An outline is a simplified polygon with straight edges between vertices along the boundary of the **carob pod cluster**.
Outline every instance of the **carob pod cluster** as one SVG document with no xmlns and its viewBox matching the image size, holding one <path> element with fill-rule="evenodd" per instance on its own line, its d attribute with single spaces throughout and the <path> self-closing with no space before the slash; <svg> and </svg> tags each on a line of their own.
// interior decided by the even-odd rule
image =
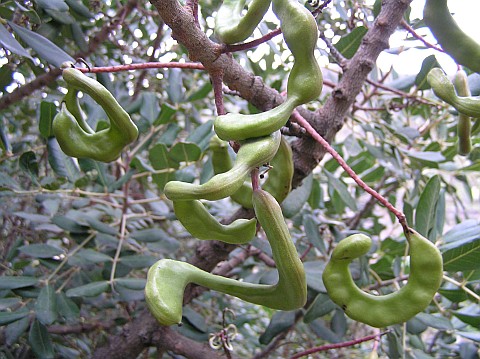
<svg viewBox="0 0 480 359">
<path fill-rule="evenodd" d="M 128 114 L 119 104 L 113 96 L 102 84 L 75 68 L 69 62 L 63 65 L 62 76 L 66 82 L 68 91 L 64 98 L 59 113 L 55 116 L 52 126 L 53 133 L 64 153 L 70 156 L 80 158 L 88 158 L 104 162 L 110 162 L 118 158 L 125 146 L 135 141 L 138 135 L 138 130 Z M 87 124 L 85 116 L 79 104 L 77 95 L 79 91 L 84 92 L 103 108 L 110 121 L 109 128 L 96 132 Z"/>
<path fill-rule="evenodd" d="M 175 181 L 168 182 L 163 189 L 166 197 L 173 201 L 176 216 L 189 232 L 201 239 L 215 239 L 231 243 L 245 243 L 252 239 L 255 233 L 252 229 L 256 224 L 255 220 L 238 220 L 229 225 L 221 225 L 211 216 L 199 200 L 217 200 L 230 196 L 247 195 L 242 200 L 246 207 L 253 207 L 257 219 L 264 231 L 271 246 L 279 277 L 276 285 L 262 285 L 243 282 L 207 273 L 187 263 L 166 259 L 160 260 L 150 268 L 145 291 L 147 304 L 153 314 L 162 325 L 181 323 L 183 294 L 187 284 L 194 283 L 258 304 L 281 310 L 292 310 L 305 305 L 307 292 L 305 271 L 292 241 L 278 202 L 283 200 L 291 188 L 293 169 L 290 146 L 281 139 L 280 128 L 285 125 L 295 107 L 319 97 L 322 87 L 322 75 L 313 53 L 318 35 L 316 23 L 311 13 L 294 0 L 273 0 L 273 10 L 280 20 L 285 40 L 296 60 L 289 78 L 287 89 L 288 94 L 285 103 L 272 110 L 256 115 L 233 115 L 219 116 L 215 121 L 214 129 L 218 138 L 213 138 L 210 144 L 215 175 L 202 185 Z M 245 17 L 237 16 L 229 20 L 230 30 L 226 31 L 225 24 L 217 20 L 217 36 L 224 41 L 241 41 L 249 36 L 262 17 L 254 16 L 249 12 L 259 6 L 264 14 L 270 2 L 260 1 L 251 4 Z M 252 171 L 258 167 L 271 161 L 275 163 L 265 185 L 272 194 L 255 185 L 253 190 L 245 186 Z M 240 147 L 233 165 L 228 152 L 227 143 L 219 139 L 239 141 Z M 244 29 L 242 20 L 255 22 L 248 30 L 238 30 L 244 34 L 240 38 L 230 37 L 235 24 Z M 234 3 L 226 2 L 223 6 L 232 9 Z M 200 216 L 195 220 L 192 215 Z M 254 20 L 249 20 L 250 13 Z"/>
</svg>

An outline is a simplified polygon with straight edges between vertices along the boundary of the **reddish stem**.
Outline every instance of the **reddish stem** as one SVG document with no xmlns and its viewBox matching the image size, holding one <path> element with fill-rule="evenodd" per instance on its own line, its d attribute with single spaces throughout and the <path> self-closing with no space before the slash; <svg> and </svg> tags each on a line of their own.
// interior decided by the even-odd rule
<svg viewBox="0 0 480 359">
<path fill-rule="evenodd" d="M 171 62 L 167 63 L 151 62 L 147 62 L 145 63 L 138 63 L 126 65 L 121 65 L 101 67 L 79 68 L 77 69 L 85 73 L 89 72 L 93 73 L 116 72 L 143 69 L 168 68 L 194 69 L 199 70 L 205 70 L 205 68 L 202 64 L 198 63 L 189 63 Z"/>
<path fill-rule="evenodd" d="M 291 357 L 290 359 L 297 359 L 307 355 L 319 352 L 328 350 L 333 349 L 348 347 L 364 342 L 376 339 L 388 333 L 389 331 L 376 334 L 367 336 L 362 338 L 349 341 L 341 343 L 330 344 L 317 347 L 298 353 Z"/>
<path fill-rule="evenodd" d="M 282 29 L 278 28 L 274 30 L 265 35 L 258 39 L 252 40 L 252 41 L 240 44 L 236 44 L 230 45 L 228 44 L 224 45 L 224 49 L 223 52 L 233 52 L 242 51 L 253 48 L 259 45 L 268 41 L 274 37 L 282 33 Z"/>
<path fill-rule="evenodd" d="M 253 191 L 256 191 L 260 189 L 259 176 L 259 172 L 258 168 L 256 168 L 252 170 L 251 175 L 251 179 L 252 187 Z"/>
<path fill-rule="evenodd" d="M 388 209 L 392 213 L 396 216 L 402 226 L 405 233 L 409 233 L 405 215 L 401 211 L 397 209 L 384 197 L 365 183 L 335 150 L 299 113 L 295 110 L 292 116 L 299 125 L 305 128 L 308 134 L 316 141 L 322 145 L 325 149 L 339 164 L 358 185 Z"/>
</svg>

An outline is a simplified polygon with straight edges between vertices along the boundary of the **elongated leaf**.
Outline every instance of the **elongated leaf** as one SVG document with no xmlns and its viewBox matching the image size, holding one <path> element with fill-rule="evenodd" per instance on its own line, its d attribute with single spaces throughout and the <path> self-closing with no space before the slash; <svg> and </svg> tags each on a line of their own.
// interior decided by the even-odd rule
<svg viewBox="0 0 480 359">
<path fill-rule="evenodd" d="M 31 347 L 37 357 L 43 359 L 47 359 L 54 358 L 54 352 L 53 347 L 50 336 L 48 332 L 46 327 L 37 320 L 35 320 L 30 328 L 29 335 L 28 339 Z"/>
<path fill-rule="evenodd" d="M 65 155 L 62 151 L 55 137 L 50 137 L 47 142 L 48 154 L 48 159 L 50 165 L 57 175 L 68 178 L 69 181 L 73 183 L 81 177 L 78 167 L 75 163 L 72 158 Z"/>
<path fill-rule="evenodd" d="M 121 263 L 122 263 L 132 268 L 138 269 L 139 268 L 147 268 L 154 264 L 158 259 L 158 258 L 154 256 L 144 255 L 134 255 L 130 256 L 124 256 L 120 258 Z"/>
<path fill-rule="evenodd" d="M 40 105 L 40 114 L 39 127 L 40 133 L 44 138 L 48 138 L 53 136 L 52 127 L 53 119 L 57 112 L 57 108 L 55 104 L 51 102 L 42 101 Z"/>
<path fill-rule="evenodd" d="M 440 247 L 441 251 L 445 251 L 462 246 L 473 241 L 480 239 L 480 223 L 476 220 L 467 220 L 455 226 L 449 231 L 444 235 L 444 245 Z"/>
<path fill-rule="evenodd" d="M 335 189 L 342 200 L 349 208 L 355 211 L 359 210 L 358 209 L 355 200 L 348 190 L 348 188 L 345 184 L 344 182 L 334 176 L 334 175 L 327 171 L 324 171 L 324 172 L 328 178 L 330 186 L 331 184 L 334 189 Z"/>
<path fill-rule="evenodd" d="M 70 289 L 66 292 L 67 297 L 83 297 L 81 296 L 90 297 L 97 296 L 105 292 L 109 289 L 109 281 L 99 281 L 91 283 L 78 287 Z"/>
<path fill-rule="evenodd" d="M 18 311 L 12 312 L 0 312 L 0 325 L 5 325 L 13 322 L 25 317 L 30 313 L 27 309 L 23 309 Z"/>
<path fill-rule="evenodd" d="M 271 342 L 275 336 L 282 332 L 291 326 L 295 323 L 295 311 L 291 311 L 285 312 L 279 311 L 274 314 L 267 328 L 264 333 L 260 336 L 259 341 L 260 343 L 265 345 Z"/>
<path fill-rule="evenodd" d="M 421 195 L 417 205 L 415 217 L 415 227 L 418 232 L 424 236 L 428 238 L 432 229 L 435 225 L 436 217 L 436 207 L 438 202 L 440 191 L 441 184 L 440 179 L 436 174 L 428 181 Z"/>
<path fill-rule="evenodd" d="M 427 81 L 427 76 L 431 69 L 435 68 L 436 67 L 440 67 L 440 65 L 437 60 L 435 56 L 436 55 L 431 55 L 426 58 L 423 61 L 421 69 L 419 73 L 416 77 L 415 82 L 416 85 L 419 90 L 424 90 L 430 88 L 430 86 Z"/>
<path fill-rule="evenodd" d="M 201 150 L 196 144 L 192 143 L 187 143 L 181 142 L 175 144 L 172 148 L 169 153 L 169 157 L 176 162 L 192 162 L 196 161 L 200 158 L 201 154 Z"/>
<path fill-rule="evenodd" d="M 7 346 L 11 346 L 17 342 L 18 338 L 22 335 L 27 331 L 30 324 L 30 320 L 26 315 L 25 317 L 21 319 L 11 323 L 6 327 L 5 332 L 5 339 Z"/>
<path fill-rule="evenodd" d="M 297 214 L 303 207 L 307 201 L 310 196 L 311 191 L 313 183 L 313 177 L 310 173 L 310 175 L 304 179 L 302 185 L 296 188 L 290 192 L 285 200 L 281 204 L 282 211 L 285 217 L 290 218 Z"/>
<path fill-rule="evenodd" d="M 10 21 L 9 24 L 12 28 L 22 39 L 26 43 L 33 49 L 35 50 L 40 57 L 44 60 L 57 67 L 59 67 L 65 62 L 75 62 L 75 60 L 63 50 L 46 38 L 37 33 L 22 27 Z"/>
<path fill-rule="evenodd" d="M 146 283 L 146 279 L 142 278 L 119 278 L 115 279 L 115 284 L 132 290 L 144 290 Z"/>
<path fill-rule="evenodd" d="M 333 303 L 327 294 L 319 293 L 313 302 L 308 308 L 305 314 L 303 319 L 305 323 L 310 323 L 314 320 L 323 316 L 333 311 L 336 307 L 335 303 Z"/>
<path fill-rule="evenodd" d="M 38 281 L 39 280 L 33 277 L 21 276 L 3 276 L 1 277 L 0 278 L 0 289 L 14 289 L 28 287 L 37 284 Z"/>
<path fill-rule="evenodd" d="M 453 248 L 442 253 L 444 264 L 444 269 L 448 271 L 460 271 L 475 270 L 480 269 L 480 237 L 477 240 L 467 243 L 459 247 Z"/>
<path fill-rule="evenodd" d="M 39 243 L 34 243 L 36 244 L 27 245 L 19 247 L 18 250 L 22 253 L 34 258 L 51 258 L 60 255 L 64 253 L 64 251 L 56 247 L 47 244 Z"/>
<path fill-rule="evenodd" d="M 35 311 L 37 319 L 44 325 L 50 325 L 55 321 L 57 317 L 56 296 L 55 289 L 50 285 L 45 285 L 42 289 L 35 303 Z"/>
<path fill-rule="evenodd" d="M 85 249 L 76 253 L 75 257 L 79 257 L 93 263 L 100 263 L 109 262 L 113 260 L 110 256 L 104 254 L 92 249 Z"/>
<path fill-rule="evenodd" d="M 0 44 L 6 49 L 17 55 L 21 56 L 26 57 L 33 61 L 32 57 L 30 55 L 12 35 L 3 25 L 4 24 L 0 23 Z"/>
<path fill-rule="evenodd" d="M 341 38 L 335 46 L 338 51 L 345 57 L 349 59 L 353 57 L 358 49 L 360 45 L 363 38 L 367 32 L 367 27 L 361 26 L 354 29 L 347 35 Z"/>
</svg>

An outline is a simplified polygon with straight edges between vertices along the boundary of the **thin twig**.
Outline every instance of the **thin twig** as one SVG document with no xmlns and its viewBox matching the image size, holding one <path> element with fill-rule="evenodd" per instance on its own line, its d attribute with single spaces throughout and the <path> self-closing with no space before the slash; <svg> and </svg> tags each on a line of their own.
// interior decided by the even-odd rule
<svg viewBox="0 0 480 359">
<path fill-rule="evenodd" d="M 316 353 L 321 351 L 325 351 L 333 349 L 349 347 L 360 343 L 368 341 L 377 339 L 382 336 L 390 332 L 386 331 L 381 333 L 371 335 L 361 338 L 341 343 L 330 344 L 317 347 L 313 348 L 307 350 L 296 354 L 289 359 L 297 359 L 310 354 Z"/>
<path fill-rule="evenodd" d="M 445 51 L 444 50 L 426 41 L 423 36 L 418 35 L 416 32 L 405 20 L 406 19 L 402 19 L 400 25 L 415 38 L 420 41 L 427 47 L 443 53 Z"/>
<path fill-rule="evenodd" d="M 392 213 L 398 218 L 399 222 L 403 226 L 404 233 L 408 233 L 408 226 L 405 215 L 401 211 L 396 208 L 384 197 L 365 183 L 345 161 L 317 131 L 295 110 L 292 116 L 298 124 L 305 128 L 308 134 L 316 141 L 322 145 L 325 149 L 340 165 L 355 182 L 364 190 L 375 198 L 382 204 Z"/>
<path fill-rule="evenodd" d="M 202 64 L 198 63 L 186 62 L 187 63 L 173 62 L 164 63 L 158 62 L 146 62 L 144 63 L 138 63 L 123 65 L 108 66 L 100 67 L 82 68 L 78 68 L 81 72 L 88 73 L 86 72 L 97 73 L 113 72 L 128 71 L 142 69 L 173 68 L 205 70 L 205 68 Z"/>
<path fill-rule="evenodd" d="M 222 50 L 222 52 L 226 53 L 227 52 L 235 52 L 247 50 L 258 46 L 261 44 L 266 42 L 270 40 L 274 37 L 282 33 L 282 29 L 278 28 L 274 30 L 273 30 L 260 38 L 245 43 L 239 44 L 232 44 L 234 45 L 225 44 Z"/>
</svg>

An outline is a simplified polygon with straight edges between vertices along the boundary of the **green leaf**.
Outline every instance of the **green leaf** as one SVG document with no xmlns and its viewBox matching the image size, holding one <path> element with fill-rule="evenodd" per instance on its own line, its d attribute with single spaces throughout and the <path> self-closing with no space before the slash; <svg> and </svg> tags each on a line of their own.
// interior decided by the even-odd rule
<svg viewBox="0 0 480 359">
<path fill-rule="evenodd" d="M 431 55 L 424 59 L 422 63 L 421 69 L 419 73 L 417 75 L 415 79 L 415 83 L 418 89 L 421 90 L 425 90 L 430 88 L 430 84 L 429 86 L 427 79 L 427 76 L 431 69 L 432 69 L 436 67 L 440 67 L 440 65 L 437 60 L 435 56 L 436 55 Z"/>
<path fill-rule="evenodd" d="M 359 47 L 363 38 L 367 32 L 367 28 L 363 26 L 359 26 L 354 29 L 348 34 L 342 37 L 334 46 L 342 55 L 348 59 L 352 58 L 355 54 Z"/>
<path fill-rule="evenodd" d="M 32 286 L 37 284 L 38 280 L 37 278 L 24 276 L 4 276 L 0 277 L 0 289 L 15 289 L 27 287 Z"/>
<path fill-rule="evenodd" d="M 23 308 L 23 309 L 13 312 L 0 312 L 0 325 L 5 325 L 13 322 L 25 317 L 30 313 L 27 309 Z"/>
<path fill-rule="evenodd" d="M 183 101 L 185 97 L 184 96 L 184 89 L 182 81 L 184 71 L 178 68 L 171 68 L 167 70 L 167 78 L 168 82 L 166 90 L 169 98 L 173 103 L 179 103 Z"/>
<path fill-rule="evenodd" d="M 420 196 L 417 206 L 415 216 L 415 229 L 424 236 L 433 240 L 429 236 L 436 223 L 436 208 L 439 198 L 441 184 L 439 176 L 436 175 L 430 178 Z"/>
<path fill-rule="evenodd" d="M 77 256 L 80 258 L 84 259 L 89 262 L 95 263 L 99 263 L 110 262 L 114 260 L 109 256 L 92 249 L 85 249 L 76 253 L 75 256 Z"/>
<path fill-rule="evenodd" d="M 65 177 L 72 183 L 81 177 L 78 167 L 74 161 L 71 157 L 65 155 L 61 149 L 55 137 L 50 137 L 47 142 L 48 156 L 48 160 L 50 165 L 54 171 L 58 176 Z"/>
<path fill-rule="evenodd" d="M 442 317 L 438 315 L 434 315 L 425 313 L 420 313 L 415 317 L 418 319 L 428 326 L 441 330 L 452 330 L 453 326 L 449 319 L 445 317 Z"/>
<path fill-rule="evenodd" d="M 438 292 L 450 301 L 455 303 L 459 303 L 468 300 L 468 296 L 464 290 L 462 289 L 446 289 L 440 288 Z"/>
<path fill-rule="evenodd" d="M 18 338 L 24 334 L 22 333 L 25 333 L 29 327 L 30 323 L 30 319 L 27 315 L 25 317 L 9 324 L 7 326 L 5 329 L 5 341 L 8 346 L 11 346 L 17 342 Z"/>
<path fill-rule="evenodd" d="M 274 313 L 270 322 L 265 332 L 261 334 L 259 338 L 259 342 L 264 345 L 270 343 L 274 338 L 276 336 L 281 333 L 285 330 L 294 325 L 295 321 L 295 311 L 279 311 Z"/>
<path fill-rule="evenodd" d="M 12 35 L 3 25 L 4 24 L 0 23 L 0 43 L 3 47 L 11 52 L 20 56 L 26 57 L 33 61 L 32 57 L 30 55 Z"/>
<path fill-rule="evenodd" d="M 109 290 L 109 281 L 99 281 L 97 282 L 93 282 L 85 285 L 70 289 L 66 293 L 67 297 L 92 297 L 97 296 Z"/>
<path fill-rule="evenodd" d="M 57 108 L 55 104 L 51 102 L 42 101 L 40 105 L 40 114 L 39 127 L 40 133 L 44 138 L 48 138 L 53 136 L 52 126 L 53 120 L 57 112 Z"/>
<path fill-rule="evenodd" d="M 44 325 L 50 325 L 55 321 L 57 317 L 56 296 L 55 290 L 52 285 L 47 285 L 42 288 L 38 297 L 35 303 L 35 310 L 37 319 Z"/>
<path fill-rule="evenodd" d="M 326 292 L 326 289 L 323 283 L 322 276 L 325 265 L 325 262 L 315 261 L 311 261 L 307 262 L 304 262 L 304 265 L 308 287 L 318 292 Z"/>
<path fill-rule="evenodd" d="M 64 292 L 57 293 L 57 302 L 58 312 L 59 316 L 63 317 L 67 322 L 76 322 L 78 319 L 80 314 L 80 310 L 73 300 L 67 297 Z"/>
<path fill-rule="evenodd" d="M 310 323 L 316 319 L 322 317 L 331 312 L 336 308 L 336 304 L 330 299 L 328 295 L 323 293 L 319 293 L 313 302 L 308 308 L 305 314 L 303 319 L 305 323 Z"/>
<path fill-rule="evenodd" d="M 144 290 L 146 283 L 146 279 L 142 278 L 116 278 L 115 280 L 115 284 L 132 290 Z"/>
<path fill-rule="evenodd" d="M 159 100 L 156 94 L 152 92 L 145 92 L 142 97 L 143 101 L 140 110 L 140 115 L 144 117 L 149 123 L 153 123 L 157 118 L 160 111 Z"/>
<path fill-rule="evenodd" d="M 29 30 L 18 25 L 10 21 L 9 24 L 12 28 L 22 39 L 26 43 L 33 49 L 36 51 L 40 58 L 59 68 L 65 62 L 70 62 L 74 63 L 75 61 L 72 57 L 49 40 L 37 33 Z"/>
<path fill-rule="evenodd" d="M 37 320 L 35 320 L 30 328 L 28 340 L 33 351 L 38 358 L 43 359 L 54 359 L 54 352 L 53 347 L 50 336 L 48 332 L 46 327 Z"/>
<path fill-rule="evenodd" d="M 181 142 L 175 144 L 169 153 L 169 157 L 176 162 L 195 162 L 200 158 L 201 154 L 201 150 L 196 144 L 192 143 L 187 143 Z"/>
<path fill-rule="evenodd" d="M 120 258 L 121 263 L 122 263 L 127 266 L 135 269 L 146 268 L 147 268 L 154 264 L 158 259 L 158 258 L 154 256 L 144 255 L 133 255 L 129 256 L 124 256 Z"/>
<path fill-rule="evenodd" d="M 178 168 L 178 164 L 173 162 L 169 157 L 167 147 L 163 144 L 156 144 L 149 152 L 149 158 L 152 165 L 155 170 L 164 170 L 165 172 L 152 175 L 153 180 L 162 191 L 166 183 L 174 178 L 174 173 L 168 171 L 174 168 Z"/>
<path fill-rule="evenodd" d="M 440 247 L 440 251 L 445 251 L 462 246 L 473 241 L 480 239 L 480 223 L 476 220 L 470 219 L 472 220 L 467 220 L 460 223 L 455 226 L 444 235 L 443 241 L 445 244 Z"/>
<path fill-rule="evenodd" d="M 480 261 L 478 260 L 480 257 L 480 237 L 477 240 L 470 242 L 458 247 L 453 248 L 442 253 L 443 259 L 444 270 L 453 272 L 460 271 L 475 270 L 480 269 Z"/>
<path fill-rule="evenodd" d="M 176 113 L 177 109 L 173 107 L 168 104 L 165 103 L 161 105 L 161 107 L 160 114 L 156 120 L 154 124 L 156 126 L 163 124 L 168 123 L 174 114 Z"/>
<path fill-rule="evenodd" d="M 206 82 L 205 84 L 187 98 L 187 102 L 191 102 L 202 99 L 208 96 L 208 95 L 212 90 L 213 87 L 211 83 L 210 82 Z"/>
<path fill-rule="evenodd" d="M 34 243 L 36 244 L 25 245 L 18 248 L 18 250 L 22 253 L 34 258 L 52 258 L 55 256 L 59 256 L 65 252 L 61 249 L 47 244 L 39 243 Z"/>
<path fill-rule="evenodd" d="M 194 143 L 203 150 L 207 148 L 210 140 L 213 135 L 213 130 L 212 132 L 213 124 L 213 120 L 210 120 L 195 128 L 189 135 L 184 142 L 189 142 Z"/>
<path fill-rule="evenodd" d="M 305 233 L 310 243 L 314 245 L 320 251 L 325 254 L 326 252 L 325 244 L 319 232 L 319 224 L 312 215 L 306 215 L 303 219 L 303 224 Z"/>
<path fill-rule="evenodd" d="M 335 190 L 338 194 L 342 200 L 348 207 L 354 211 L 358 210 L 355 199 L 353 197 L 350 193 L 347 186 L 341 179 L 337 178 L 332 174 L 324 169 L 323 173 L 325 173 L 328 178 L 329 183 Z"/>
<path fill-rule="evenodd" d="M 453 311 L 454 316 L 461 320 L 463 322 L 470 325 L 475 328 L 480 328 L 480 315 L 479 313 L 475 314 L 469 314 L 463 313 L 460 311 Z"/>
<path fill-rule="evenodd" d="M 91 227 L 93 229 L 97 231 L 115 236 L 118 232 L 116 228 L 110 226 L 100 221 L 95 218 L 88 216 L 85 217 L 85 218 L 87 222 Z"/>
<path fill-rule="evenodd" d="M 20 168 L 24 171 L 29 174 L 32 180 L 38 183 L 37 178 L 39 174 L 39 168 L 35 153 L 32 151 L 27 151 L 20 156 L 19 162 Z"/>
<path fill-rule="evenodd" d="M 52 222 L 64 230 L 71 233 L 80 233 L 78 234 L 88 233 L 88 227 L 85 226 L 70 218 L 66 216 L 61 215 L 57 215 L 52 218 Z"/>
<path fill-rule="evenodd" d="M 65 2 L 65 0 L 36 0 L 37 3 L 39 7 L 43 8 L 45 10 L 68 11 L 69 9 L 68 5 Z"/>
<path fill-rule="evenodd" d="M 297 214 L 303 207 L 307 201 L 310 196 L 311 191 L 313 183 L 313 177 L 311 173 L 309 176 L 304 179 L 302 184 L 298 187 L 291 191 L 281 205 L 282 211 L 285 217 L 290 218 Z"/>
<path fill-rule="evenodd" d="M 90 11 L 87 6 L 84 5 L 81 0 L 65 0 L 65 1 L 68 5 L 70 9 L 79 15 L 89 19 L 93 18 L 94 16 Z"/>
</svg>

